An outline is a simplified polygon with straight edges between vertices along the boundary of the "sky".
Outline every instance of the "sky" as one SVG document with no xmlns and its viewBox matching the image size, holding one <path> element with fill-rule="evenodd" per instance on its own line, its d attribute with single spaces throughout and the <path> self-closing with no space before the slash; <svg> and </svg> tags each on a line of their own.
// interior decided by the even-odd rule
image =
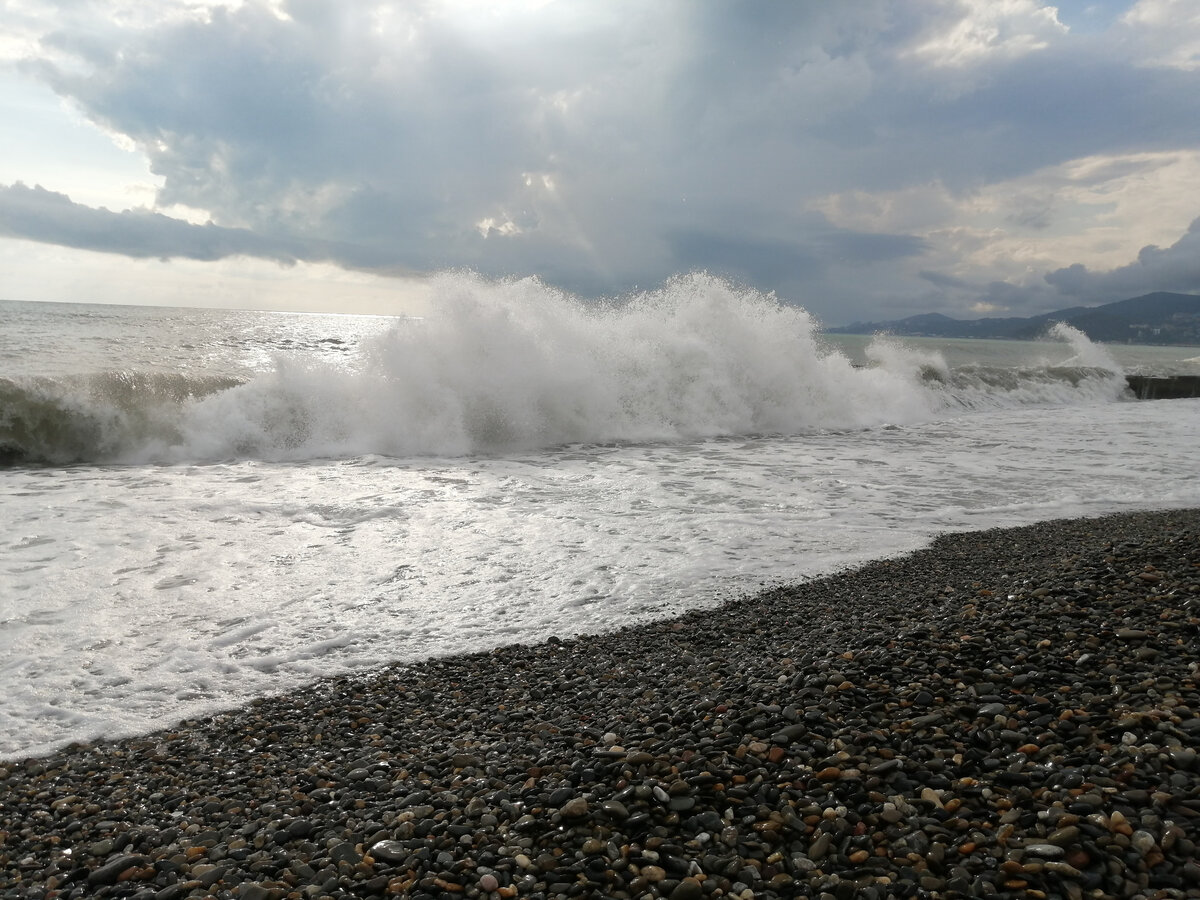
<svg viewBox="0 0 1200 900">
<path fill-rule="evenodd" d="M 5 0 L 0 10 L 0 298 L 410 314 L 430 302 L 431 274 L 464 269 L 493 278 L 533 277 L 589 300 L 655 288 L 676 274 L 703 270 L 805 307 L 830 326 L 936 312 L 960 318 L 1033 314 L 1164 290 L 1200 293 L 1200 3 L 1195 0 L 1073 0 L 1050 5 L 1033 0 L 507 0 L 240 0 Z"/>
</svg>

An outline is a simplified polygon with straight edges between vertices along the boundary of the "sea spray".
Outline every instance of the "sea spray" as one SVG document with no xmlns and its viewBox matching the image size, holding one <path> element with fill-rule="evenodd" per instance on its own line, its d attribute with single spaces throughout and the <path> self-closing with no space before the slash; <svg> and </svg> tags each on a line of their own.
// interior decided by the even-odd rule
<svg viewBox="0 0 1200 900">
<path fill-rule="evenodd" d="M 939 355 L 922 352 L 881 337 L 867 349 L 868 366 L 858 367 L 824 340 L 807 310 L 702 273 L 676 277 L 659 289 L 607 302 L 587 303 L 532 278 L 491 281 L 472 274 L 447 273 L 432 281 L 431 313 L 423 319 L 396 319 L 385 332 L 362 340 L 352 358 L 278 353 L 270 371 L 213 377 L 126 374 L 114 380 L 107 372 L 53 383 L 7 382 L 0 438 L 7 462 L 188 462 L 236 459 L 295 460 L 381 455 L 395 457 L 493 455 L 575 444 L 672 442 L 724 436 L 789 435 L 924 422 L 950 411 L 994 409 L 1017 405 L 1115 400 L 1124 391 L 1118 370 L 1104 351 L 1065 325 L 1054 332 L 1075 353 L 1069 367 L 1041 365 L 1024 368 L 949 367 Z"/>
<path fill-rule="evenodd" d="M 279 458 L 376 453 L 395 456 L 491 454 L 576 443 L 657 442 L 720 436 L 850 429 L 926 418 L 937 408 L 933 396 L 905 373 L 887 369 L 855 369 L 846 357 L 821 344 L 816 323 L 805 310 L 703 274 L 674 279 L 660 290 L 615 303 L 588 305 L 530 279 L 494 283 L 472 276 L 444 276 L 434 285 L 434 313 L 424 320 L 402 322 L 365 348 L 363 367 L 352 374 L 293 364 L 195 405 L 185 425 L 181 456 L 253 455 Z"/>
<path fill-rule="evenodd" d="M 1117 374 L 1121 374 L 1121 368 L 1109 351 L 1099 344 L 1094 343 L 1080 330 L 1064 322 L 1057 322 L 1047 330 L 1048 337 L 1066 342 L 1074 352 L 1073 356 L 1061 364 L 1067 366 L 1080 366 L 1098 369 Z"/>
</svg>

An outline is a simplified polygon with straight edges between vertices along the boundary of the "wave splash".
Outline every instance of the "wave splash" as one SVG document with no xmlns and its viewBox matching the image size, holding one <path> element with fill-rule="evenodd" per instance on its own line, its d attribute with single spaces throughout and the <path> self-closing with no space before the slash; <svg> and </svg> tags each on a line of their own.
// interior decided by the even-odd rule
<svg viewBox="0 0 1200 900">
<path fill-rule="evenodd" d="M 1118 399 L 1126 386 L 1115 363 L 1078 331 L 1062 325 L 1054 336 L 1069 343 L 1076 354 L 1065 366 L 1014 370 L 950 369 L 938 354 L 921 353 L 880 337 L 868 349 L 869 366 L 859 367 L 822 340 L 817 324 L 807 311 L 705 274 L 680 275 L 658 290 L 607 303 L 587 304 L 532 279 L 492 282 L 474 275 L 446 274 L 436 280 L 433 317 L 398 321 L 388 332 L 364 344 L 356 368 L 279 358 L 273 371 L 246 380 L 210 376 L 110 374 L 81 379 L 0 380 L 0 462 L 173 462 L 252 458 L 287 460 L 365 455 L 405 456 L 493 454 L 581 443 L 656 442 L 751 434 L 789 434 L 920 422 L 954 409 Z"/>
<path fill-rule="evenodd" d="M 241 385 L 241 379 L 223 376 L 117 371 L 60 377 L 0 378 L 0 465 L 117 461 L 140 448 L 177 443 L 186 408 L 200 399 Z"/>
</svg>

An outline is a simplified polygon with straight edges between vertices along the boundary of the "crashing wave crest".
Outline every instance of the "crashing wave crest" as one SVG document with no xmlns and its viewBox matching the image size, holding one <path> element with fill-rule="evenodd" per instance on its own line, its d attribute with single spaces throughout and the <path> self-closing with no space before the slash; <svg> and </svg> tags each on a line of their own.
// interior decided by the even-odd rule
<svg viewBox="0 0 1200 900">
<path fill-rule="evenodd" d="M 1068 343 L 1074 355 L 1062 365 L 1013 369 L 949 368 L 941 358 L 881 337 L 868 349 L 869 366 L 858 367 L 822 340 L 817 324 L 805 310 L 705 274 L 679 276 L 660 289 L 609 303 L 587 304 L 532 279 L 492 282 L 473 275 L 447 274 L 435 281 L 434 314 L 422 320 L 400 319 L 384 334 L 365 343 L 354 368 L 280 358 L 272 372 L 247 378 L 117 372 L 69 378 L 0 379 L 0 462 L 23 463 L 212 461 L 231 458 L 296 459 L 372 454 L 396 456 L 493 454 L 579 443 L 678 441 L 731 435 L 788 434 L 926 421 L 947 411 L 1043 403 L 1073 403 L 1119 399 L 1125 388 L 1118 368 L 1103 350 L 1070 326 L 1057 326 L 1053 337 Z"/>
</svg>

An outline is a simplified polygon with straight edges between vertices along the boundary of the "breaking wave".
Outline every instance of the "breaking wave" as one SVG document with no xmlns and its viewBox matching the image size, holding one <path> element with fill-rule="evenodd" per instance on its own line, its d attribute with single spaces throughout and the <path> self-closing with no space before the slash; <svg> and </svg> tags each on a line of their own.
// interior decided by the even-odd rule
<svg viewBox="0 0 1200 900">
<path fill-rule="evenodd" d="M 681 276 L 655 291 L 601 304 L 585 303 L 530 279 L 492 282 L 473 275 L 447 274 L 435 283 L 434 316 L 400 320 L 386 333 L 363 344 L 354 367 L 280 358 L 271 372 L 247 378 L 118 372 L 67 378 L 0 379 L 0 461 L 12 464 L 123 463 L 209 461 L 237 458 L 288 460 L 372 454 L 394 456 L 494 454 L 580 443 L 661 442 L 736 435 L 789 434 L 920 422 L 955 412 L 1032 404 L 1068 404 L 1117 400 L 1127 388 L 1116 363 L 1078 331 L 1062 324 L 1050 336 L 1067 343 L 1073 355 L 1060 365 L 1020 368 L 948 367 L 942 358 L 880 337 L 868 349 L 869 365 L 858 366 L 823 340 L 816 323 L 805 310 L 704 274 Z"/>
</svg>

